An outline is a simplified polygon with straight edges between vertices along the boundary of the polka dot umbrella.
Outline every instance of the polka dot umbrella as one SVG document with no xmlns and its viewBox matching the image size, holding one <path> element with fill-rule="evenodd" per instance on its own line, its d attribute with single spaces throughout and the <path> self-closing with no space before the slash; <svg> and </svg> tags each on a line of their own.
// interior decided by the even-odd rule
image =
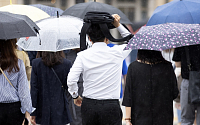
<svg viewBox="0 0 200 125">
<path fill-rule="evenodd" d="M 171 23 L 164 23 L 166 24 L 161 24 L 149 26 L 143 26 L 132 38 L 127 45 L 125 49 L 140 49 L 155 50 L 160 51 L 168 49 L 191 45 L 200 44 L 200 25 L 198 24 L 191 24 Z"/>
</svg>

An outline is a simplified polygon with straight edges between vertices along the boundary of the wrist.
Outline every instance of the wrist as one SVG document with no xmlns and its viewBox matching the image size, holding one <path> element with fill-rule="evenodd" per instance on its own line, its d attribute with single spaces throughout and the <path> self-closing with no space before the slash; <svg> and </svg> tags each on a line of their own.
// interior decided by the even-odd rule
<svg viewBox="0 0 200 125">
<path fill-rule="evenodd" d="M 73 99 L 76 99 L 80 96 L 78 95 L 77 97 L 73 97 Z"/>
<path fill-rule="evenodd" d="M 131 118 L 125 118 L 126 123 L 127 122 L 131 122 Z"/>
</svg>

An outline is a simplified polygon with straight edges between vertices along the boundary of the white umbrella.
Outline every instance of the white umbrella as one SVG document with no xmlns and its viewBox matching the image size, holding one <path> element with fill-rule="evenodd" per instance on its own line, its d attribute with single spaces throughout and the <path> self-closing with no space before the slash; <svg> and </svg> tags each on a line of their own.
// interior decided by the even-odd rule
<svg viewBox="0 0 200 125">
<path fill-rule="evenodd" d="M 39 31 L 39 35 L 36 37 L 32 37 L 20 38 L 17 43 L 17 45 L 26 51 L 49 51 L 53 52 L 70 49 L 76 48 L 80 48 L 80 37 L 79 32 L 80 34 L 83 23 L 83 20 L 75 17 L 69 16 L 62 16 L 58 18 L 57 17 L 53 17 L 42 20 L 37 23 L 41 30 Z"/>
</svg>

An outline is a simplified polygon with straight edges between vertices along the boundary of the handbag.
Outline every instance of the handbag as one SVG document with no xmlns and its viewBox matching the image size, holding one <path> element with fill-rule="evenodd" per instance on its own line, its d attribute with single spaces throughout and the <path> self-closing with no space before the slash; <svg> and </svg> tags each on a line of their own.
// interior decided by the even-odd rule
<svg viewBox="0 0 200 125">
<path fill-rule="evenodd" d="M 189 70 L 189 84 L 188 93 L 188 97 L 189 103 L 196 104 L 200 104 L 200 71 L 191 71 L 191 66 L 189 54 L 189 49 L 190 48 L 186 47 L 185 48 L 187 63 Z"/>
</svg>

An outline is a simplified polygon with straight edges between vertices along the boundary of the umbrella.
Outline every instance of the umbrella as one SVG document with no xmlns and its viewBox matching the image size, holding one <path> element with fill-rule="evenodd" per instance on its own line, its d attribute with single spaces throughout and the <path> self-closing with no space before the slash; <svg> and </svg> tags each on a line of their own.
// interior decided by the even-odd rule
<svg viewBox="0 0 200 125">
<path fill-rule="evenodd" d="M 12 14 L 13 13 L 4 12 L 0 12 L 0 39 L 10 39 L 24 37 L 32 36 L 36 36 L 37 32 L 38 32 L 39 28 L 31 19 L 24 15 Z"/>
<path fill-rule="evenodd" d="M 195 24 L 199 24 L 200 22 L 200 0 L 175 0 L 173 1 L 168 3 L 161 6 L 157 7 L 149 20 L 147 24 L 147 26 L 159 24 L 168 23 L 178 23 Z"/>
<path fill-rule="evenodd" d="M 47 13 L 42 10 L 32 6 L 24 5 L 15 5 L 11 4 L 13 5 L 9 5 L 1 7 L 0 6 L 0 11 L 10 12 L 11 13 L 25 15 L 27 16 L 35 22 L 36 21 L 46 18 L 50 17 Z"/>
<path fill-rule="evenodd" d="M 40 4 L 32 4 L 31 6 L 37 7 L 38 8 L 42 10 L 51 16 L 57 16 L 57 12 L 58 12 L 60 16 L 64 11 L 59 8 L 53 7 L 48 6 Z"/>
<path fill-rule="evenodd" d="M 175 48 L 183 46 L 187 46 L 191 45 L 200 44 L 200 25 L 198 24 L 187 24 L 173 23 L 170 23 L 166 24 L 161 24 L 149 26 L 143 26 L 133 37 L 129 42 L 125 49 L 142 49 L 155 50 L 160 51 L 172 48 Z"/>
<path fill-rule="evenodd" d="M 132 24 L 132 23 L 126 16 L 123 12 L 116 8 L 110 5 L 102 3 L 96 2 L 89 2 L 85 3 L 80 3 L 72 6 L 64 11 L 62 15 L 69 15 L 81 18 L 82 19 L 84 19 L 85 14 L 90 11 L 105 12 L 107 12 L 111 14 L 111 15 L 113 14 L 117 14 L 121 17 L 120 22 L 124 24 Z"/>
<path fill-rule="evenodd" d="M 36 24 L 40 27 L 39 35 L 37 37 L 21 38 L 18 40 L 17 45 L 23 49 L 27 51 L 50 51 L 54 52 L 63 50 L 76 48 L 80 48 L 80 36 L 79 34 L 81 30 L 83 23 L 84 22 L 80 19 L 76 17 L 68 16 L 62 16 L 58 18 L 55 17 L 51 17 L 40 21 Z"/>
</svg>

